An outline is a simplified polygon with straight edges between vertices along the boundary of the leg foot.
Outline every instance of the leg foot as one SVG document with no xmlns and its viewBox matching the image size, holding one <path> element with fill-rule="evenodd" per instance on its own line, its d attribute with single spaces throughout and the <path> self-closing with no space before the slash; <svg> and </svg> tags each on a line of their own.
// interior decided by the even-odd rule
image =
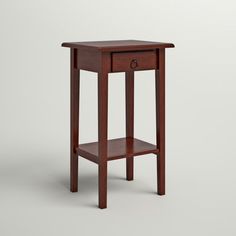
<svg viewBox="0 0 236 236">
<path fill-rule="evenodd" d="M 134 169 L 133 163 L 134 157 L 129 157 L 127 158 L 126 159 L 126 178 L 128 181 L 132 181 L 134 179 L 133 174 L 133 167 Z"/>
<path fill-rule="evenodd" d="M 102 163 L 104 164 L 99 164 L 99 208 L 102 209 L 107 208 L 107 163 Z"/>
<path fill-rule="evenodd" d="M 157 190 L 158 195 L 165 195 L 165 166 L 164 159 L 161 158 L 161 156 L 158 156 L 157 159 L 157 170 L 158 184 L 157 189 L 158 191 Z"/>
<path fill-rule="evenodd" d="M 71 165 L 70 169 L 71 173 L 70 186 L 70 191 L 73 192 L 77 192 L 78 190 L 78 156 L 74 155 L 72 155 L 71 158 Z"/>
</svg>

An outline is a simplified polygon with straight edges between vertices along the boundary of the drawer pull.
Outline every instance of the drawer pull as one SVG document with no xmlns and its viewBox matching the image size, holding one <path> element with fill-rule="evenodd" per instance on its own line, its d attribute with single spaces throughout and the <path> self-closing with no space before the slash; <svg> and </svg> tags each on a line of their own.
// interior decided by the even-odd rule
<svg viewBox="0 0 236 236">
<path fill-rule="evenodd" d="M 138 63 L 136 59 L 134 59 L 130 62 L 130 66 L 132 69 L 136 69 L 134 68 L 138 67 Z"/>
</svg>

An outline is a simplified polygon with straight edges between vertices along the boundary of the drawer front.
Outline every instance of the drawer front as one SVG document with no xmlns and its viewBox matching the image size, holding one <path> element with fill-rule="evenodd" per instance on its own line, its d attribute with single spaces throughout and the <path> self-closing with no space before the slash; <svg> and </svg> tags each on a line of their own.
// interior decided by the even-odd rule
<svg viewBox="0 0 236 236">
<path fill-rule="evenodd" d="M 112 72 L 123 72 L 128 71 L 141 70 L 156 69 L 157 62 L 156 61 L 156 51 L 140 51 L 138 52 L 124 52 L 112 53 Z"/>
</svg>

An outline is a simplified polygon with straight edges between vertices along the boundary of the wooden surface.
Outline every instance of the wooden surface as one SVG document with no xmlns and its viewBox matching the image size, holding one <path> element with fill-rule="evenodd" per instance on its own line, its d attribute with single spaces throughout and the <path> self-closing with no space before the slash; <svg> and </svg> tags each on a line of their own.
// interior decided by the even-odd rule
<svg viewBox="0 0 236 236">
<path fill-rule="evenodd" d="M 147 142 L 145 142 L 141 140 L 133 138 L 118 138 L 120 139 L 116 139 L 108 140 L 107 149 L 107 159 L 108 161 L 113 160 L 129 157 L 142 155 L 150 153 L 155 153 L 156 155 L 159 151 L 156 146 Z M 78 154 L 96 163 L 99 163 L 99 157 L 98 149 L 99 143 L 97 142 L 91 142 L 93 143 L 81 144 L 80 143 L 78 150 Z"/>
<path fill-rule="evenodd" d="M 101 54 L 98 52 L 97 51 L 83 50 L 79 49 L 81 50 L 75 49 L 79 52 L 77 54 L 77 58 L 76 65 L 78 69 L 80 69 L 95 72 L 99 72 L 99 71 L 101 67 L 100 62 L 101 64 Z M 110 72 L 110 67 L 109 70 Z"/>
<path fill-rule="evenodd" d="M 145 70 L 156 69 L 157 64 L 156 63 L 156 53 L 155 49 L 150 51 L 146 51 L 128 52 L 122 52 L 112 53 L 112 72 L 121 72 L 126 71 L 126 72 L 130 71 L 139 70 Z"/>
<path fill-rule="evenodd" d="M 95 50 L 111 52 L 112 51 L 127 51 L 146 50 L 160 48 L 168 48 L 173 47 L 175 46 L 171 43 L 155 42 L 148 41 L 134 40 L 116 40 L 112 41 L 100 41 L 80 42 L 66 42 L 62 43 L 62 47 L 67 47 L 80 49 Z"/>
</svg>

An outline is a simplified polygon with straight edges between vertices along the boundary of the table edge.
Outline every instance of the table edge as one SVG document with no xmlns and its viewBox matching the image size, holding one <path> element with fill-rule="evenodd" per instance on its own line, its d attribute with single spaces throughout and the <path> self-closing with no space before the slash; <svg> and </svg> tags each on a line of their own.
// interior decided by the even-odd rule
<svg viewBox="0 0 236 236">
<path fill-rule="evenodd" d="M 160 44 L 142 45 L 137 45 L 131 46 L 133 45 L 121 46 L 114 46 L 100 47 L 90 46 L 78 44 L 74 42 L 64 42 L 60 45 L 63 47 L 65 47 L 77 49 L 91 50 L 103 52 L 123 51 L 129 51 L 142 50 L 157 49 L 170 48 L 174 48 L 175 46 L 174 44 L 170 43 L 164 43 L 160 42 Z"/>
</svg>

